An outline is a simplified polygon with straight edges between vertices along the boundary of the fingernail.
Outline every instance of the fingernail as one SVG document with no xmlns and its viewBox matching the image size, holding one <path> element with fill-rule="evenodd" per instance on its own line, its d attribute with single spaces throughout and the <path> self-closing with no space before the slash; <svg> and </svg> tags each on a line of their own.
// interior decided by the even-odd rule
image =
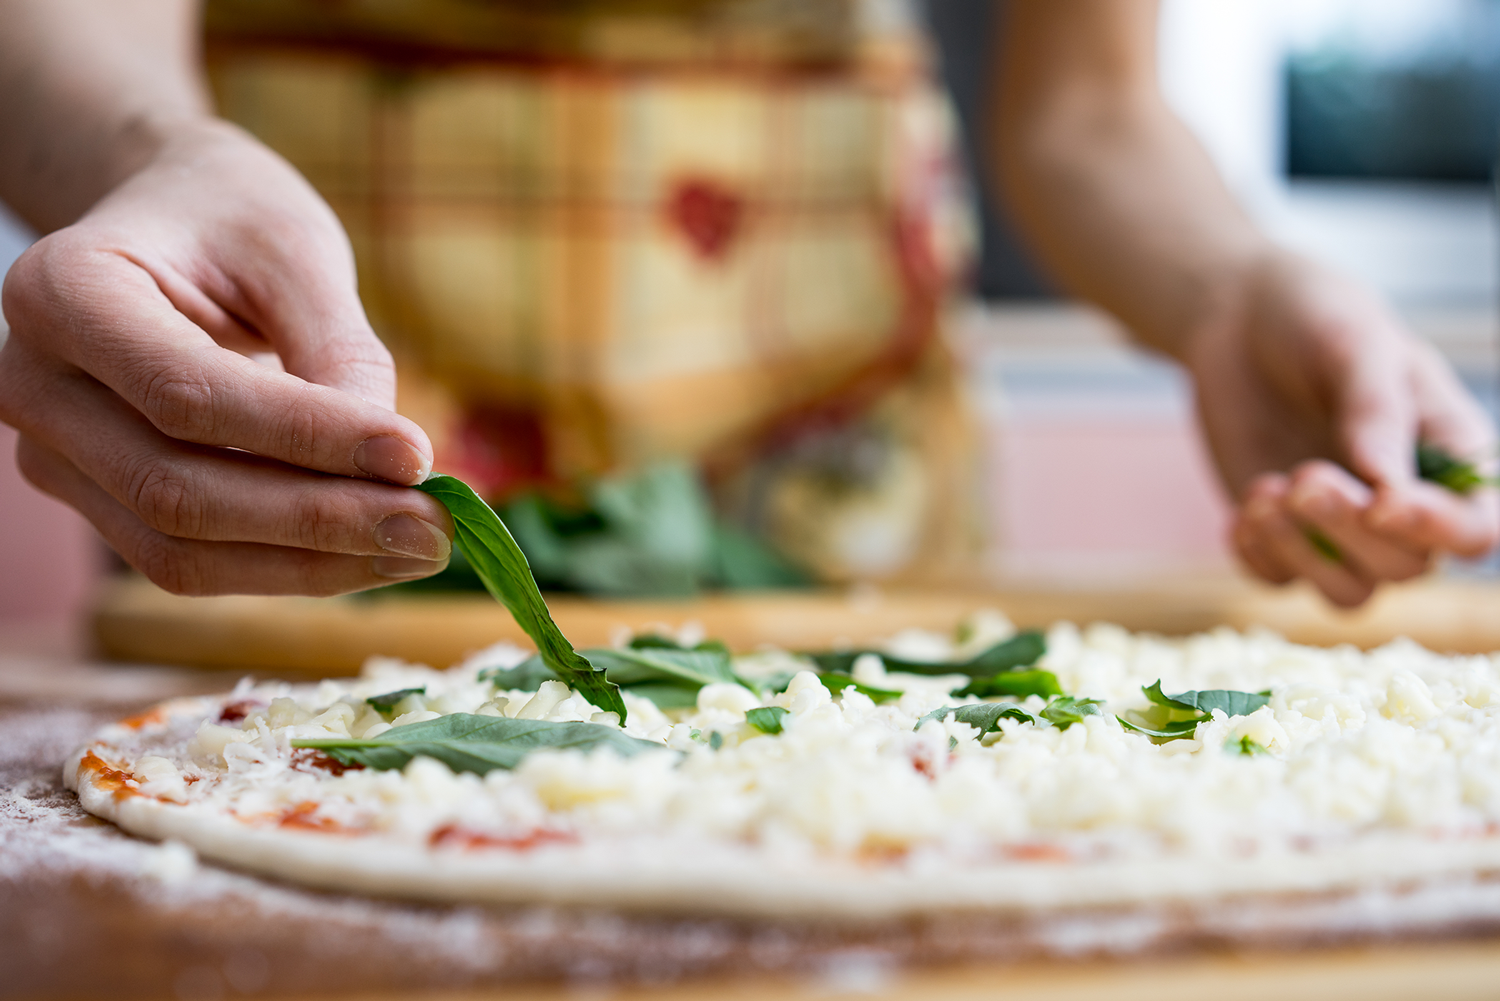
<svg viewBox="0 0 1500 1001">
<path fill-rule="evenodd" d="M 429 576 L 442 570 L 447 566 L 447 561 L 436 561 L 399 557 L 380 556 L 372 558 L 372 571 L 376 576 L 401 579 Z"/>
<path fill-rule="evenodd" d="M 382 548 L 390 552 L 429 561 L 448 559 L 451 552 L 451 542 L 439 528 L 412 515 L 403 513 L 391 516 L 380 522 L 375 529 L 375 541 Z"/>
<path fill-rule="evenodd" d="M 408 443 L 394 436 L 376 436 L 363 441 L 355 450 L 353 460 L 356 467 L 369 475 L 404 485 L 412 485 L 422 482 L 430 471 L 430 464 L 424 456 Z"/>
</svg>

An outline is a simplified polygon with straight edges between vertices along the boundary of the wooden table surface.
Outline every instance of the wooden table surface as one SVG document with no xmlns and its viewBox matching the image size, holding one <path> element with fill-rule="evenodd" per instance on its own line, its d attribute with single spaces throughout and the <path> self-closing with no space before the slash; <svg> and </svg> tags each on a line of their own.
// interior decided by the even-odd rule
<svg viewBox="0 0 1500 1001">
<path fill-rule="evenodd" d="M 1500 583 L 1437 579 L 1384 588 L 1372 603 L 1355 612 L 1338 612 L 1305 587 L 1272 588 L 1226 576 L 1151 580 L 1109 588 L 1013 585 L 981 591 L 905 591 L 789 592 L 708 597 L 676 601 L 599 601 L 571 596 L 549 596 L 549 605 L 562 630 L 579 646 L 609 645 L 620 632 L 695 623 L 740 651 L 768 644 L 794 649 L 873 641 L 906 627 L 949 630 L 968 612 L 998 608 L 1022 626 L 1044 627 L 1058 620 L 1115 622 L 1131 629 L 1180 634 L 1222 626 L 1271 628 L 1296 641 L 1326 645 L 1348 642 L 1369 648 L 1403 635 L 1438 650 L 1472 653 L 1500 650 Z M 257 597 L 183 598 L 166 594 L 139 577 L 115 580 L 101 597 L 92 623 L 99 651 L 109 659 L 277 672 L 289 676 L 320 677 L 353 673 L 373 653 L 444 667 L 500 639 L 530 644 L 506 611 L 486 595 L 386 597 L 378 595 L 336 599 Z"/>
<path fill-rule="evenodd" d="M 313 892 L 194 861 L 182 851 L 143 843 L 85 815 L 60 784 L 59 761 L 99 725 L 169 695 L 226 688 L 235 675 L 208 670 L 92 664 L 77 658 L 66 643 L 23 645 L 0 630 L 0 972 L 0 997 L 235 998 L 497 998 L 538 1001 L 578 997 L 800 1001 L 814 997 L 1128 999 L 1205 996 L 1217 999 L 1440 998 L 1447 1000 L 1500 997 L 1500 883 L 1490 890 L 1495 913 L 1454 926 L 1436 917 L 1412 934 L 1374 925 L 1352 938 L 1309 933 L 1307 925 L 1236 935 L 1203 915 L 1158 914 L 1154 939 L 1123 942 L 1107 921 L 1080 938 L 1082 924 L 938 919 L 865 927 L 577 912 L 557 909 L 436 906 Z M 1403 626 L 1433 627 L 1429 615 L 1450 627 L 1434 646 L 1500 648 L 1494 589 L 1443 582 L 1407 590 L 1372 615 L 1330 618 L 1298 597 L 1241 590 L 1021 595 L 1019 601 L 996 602 L 993 595 L 855 595 L 669 605 L 560 603 L 558 618 L 570 633 L 693 619 L 737 643 L 764 636 L 795 645 L 862 639 L 906 625 L 950 626 L 957 611 L 997 604 L 1025 623 L 1058 611 L 1177 632 L 1214 625 L 1214 608 L 1250 615 L 1257 601 L 1311 638 L 1336 624 L 1339 638 L 1373 644 Z M 285 656 L 277 671 L 294 674 L 350 662 L 372 645 L 397 640 L 412 646 L 393 651 L 437 663 L 494 639 L 497 619 L 469 606 L 430 617 L 405 605 L 270 603 L 271 611 L 298 610 L 293 637 L 315 633 L 320 616 L 336 636 L 310 660 L 265 622 L 266 603 L 227 598 L 198 604 L 210 622 L 190 637 L 159 636 L 156 649 L 191 651 L 237 622 L 239 648 L 205 659 L 238 668 L 262 656 Z M 103 631 L 156 614 L 157 629 L 186 628 L 181 605 L 126 583 L 102 605 Z M 1115 959 L 1112 949 L 1144 944 L 1143 954 Z"/>
</svg>

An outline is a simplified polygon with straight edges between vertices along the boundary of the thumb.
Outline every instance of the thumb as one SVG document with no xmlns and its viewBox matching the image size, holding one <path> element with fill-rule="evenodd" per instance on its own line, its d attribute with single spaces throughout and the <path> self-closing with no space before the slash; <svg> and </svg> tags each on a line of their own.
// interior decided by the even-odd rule
<svg viewBox="0 0 1500 1001">
<path fill-rule="evenodd" d="M 358 296 L 352 250 L 329 212 L 330 225 L 302 224 L 299 239 L 269 239 L 261 242 L 259 254 L 242 254 L 236 261 L 241 282 L 249 288 L 250 321 L 275 351 L 287 372 L 311 383 L 336 389 L 388 411 L 395 411 L 396 377 L 393 356 L 372 330 Z M 431 468 L 434 453 L 428 437 L 415 423 L 397 416 L 394 437 L 388 419 L 369 429 L 370 437 L 357 449 L 354 464 L 369 474 L 403 484 L 419 482 Z"/>
<path fill-rule="evenodd" d="M 1385 351 L 1376 350 L 1357 359 L 1350 370 L 1339 403 L 1337 425 L 1339 438 L 1352 470 L 1363 479 L 1375 486 L 1399 486 L 1415 480 L 1416 411 L 1403 367 Z"/>
<path fill-rule="evenodd" d="M 349 276 L 302 272 L 295 280 L 282 283 L 263 302 L 264 317 L 261 331 L 276 351 L 288 372 L 313 383 L 338 389 L 389 410 L 395 410 L 396 378 L 393 356 L 371 328 L 357 294 L 351 267 Z"/>
</svg>

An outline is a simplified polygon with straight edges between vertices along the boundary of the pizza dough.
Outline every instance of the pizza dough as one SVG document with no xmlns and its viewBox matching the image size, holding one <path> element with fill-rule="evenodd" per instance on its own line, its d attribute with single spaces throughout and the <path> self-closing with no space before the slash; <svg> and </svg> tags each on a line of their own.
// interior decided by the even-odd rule
<svg viewBox="0 0 1500 1001">
<path fill-rule="evenodd" d="M 693 708 L 666 713 L 627 692 L 628 733 L 661 747 L 625 758 L 608 751 L 544 750 L 481 777 L 420 756 L 400 770 L 348 768 L 292 739 L 360 735 L 457 712 L 564 721 L 598 721 L 597 709 L 555 681 L 534 692 L 498 691 L 479 672 L 520 663 L 526 652 L 500 645 L 446 672 L 377 658 L 359 678 L 303 686 L 245 683 L 223 696 L 175 700 L 108 728 L 67 762 L 65 777 L 87 809 L 142 837 L 180 840 L 207 858 L 308 885 L 420 899 L 578 904 L 626 909 L 875 920 L 963 911 L 1020 914 L 1343 891 L 1467 878 L 1500 870 L 1500 656 L 1440 656 L 1404 641 L 1370 652 L 1297 646 L 1268 633 L 1217 632 L 1176 640 L 1061 624 L 1050 629 L 1043 666 L 1073 695 L 1104 700 L 1105 712 L 1064 728 L 1005 718 L 988 736 L 953 718 L 918 724 L 931 710 L 959 703 L 947 692 L 965 679 L 887 674 L 874 656 L 855 665 L 855 680 L 904 694 L 881 705 L 850 687 L 836 695 L 804 669 L 781 694 L 758 698 L 739 685 L 706 685 Z M 1141 689 L 1160 679 L 1164 690 L 1270 690 L 1270 703 L 1243 717 L 1216 713 L 1188 739 L 1154 743 L 1115 718 L 1148 705 Z M 892 643 L 908 659 L 947 659 L 955 645 L 943 637 L 907 633 Z M 809 666 L 785 653 L 737 657 L 736 672 L 750 679 Z M 780 734 L 761 733 L 744 716 L 763 702 L 786 709 Z M 968 649 L 1004 634 L 1010 626 L 993 615 L 969 630 Z M 366 698 L 414 688 L 383 716 Z"/>
</svg>

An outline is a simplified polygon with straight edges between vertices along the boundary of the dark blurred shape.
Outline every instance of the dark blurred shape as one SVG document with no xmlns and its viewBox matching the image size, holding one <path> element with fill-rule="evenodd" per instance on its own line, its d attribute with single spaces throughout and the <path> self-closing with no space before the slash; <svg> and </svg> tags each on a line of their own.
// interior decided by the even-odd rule
<svg viewBox="0 0 1500 1001">
<path fill-rule="evenodd" d="M 853 0 L 471 0 L 209 0 L 204 11 L 210 38 L 353 46 L 402 62 L 444 60 L 463 55 L 519 56 L 531 60 L 589 58 L 653 65 L 710 61 L 734 64 L 790 63 L 813 66 L 841 63 L 855 42 Z"/>
<path fill-rule="evenodd" d="M 1287 172 L 1292 176 L 1394 179 L 1483 183 L 1490 178 L 1500 135 L 1500 5 L 1490 0 L 1472 0 L 1453 9 L 1453 30 L 1416 43 L 1398 58 L 1383 57 L 1346 40 L 1332 40 L 1321 47 L 1289 56 L 1286 66 Z"/>
<path fill-rule="evenodd" d="M 662 463 L 629 477 L 598 479 L 587 488 L 584 504 L 562 504 L 537 493 L 508 503 L 500 511 L 543 587 L 617 596 L 690 595 L 711 588 L 758 589 L 806 586 L 808 578 L 760 541 L 715 519 L 706 490 L 692 470 L 683 463 Z"/>
<path fill-rule="evenodd" d="M 989 191 L 989 177 L 983 163 L 985 121 L 988 113 L 988 90 L 996 38 L 996 20 L 1003 15 L 1004 0 L 925 0 L 923 5 L 931 32 L 939 50 L 941 76 L 960 119 L 962 134 L 962 160 L 975 188 L 981 210 L 980 231 L 981 256 L 975 275 L 976 290 L 983 299 L 1032 298 L 1055 298 L 1056 289 L 1016 235 L 1002 203 Z"/>
</svg>

